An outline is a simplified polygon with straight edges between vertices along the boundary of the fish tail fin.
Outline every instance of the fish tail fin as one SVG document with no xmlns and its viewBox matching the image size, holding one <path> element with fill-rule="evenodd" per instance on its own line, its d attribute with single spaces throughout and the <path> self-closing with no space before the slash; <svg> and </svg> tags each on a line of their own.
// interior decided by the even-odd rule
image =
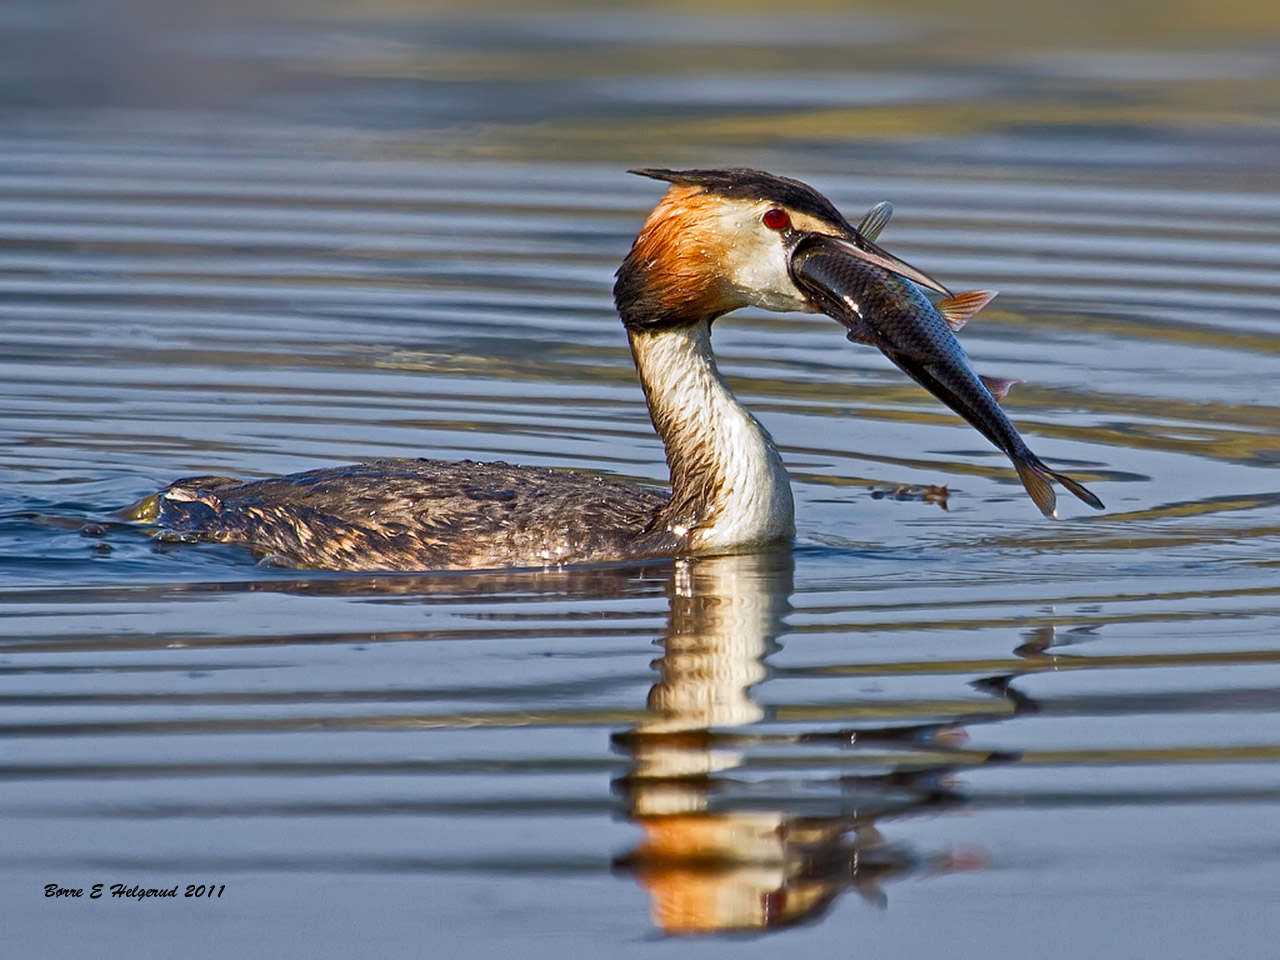
<svg viewBox="0 0 1280 960">
<path fill-rule="evenodd" d="M 1046 517 L 1056 518 L 1056 496 L 1050 481 L 1051 473 L 1035 458 L 1015 458 L 1014 462 L 1019 478 L 1035 504 Z"/>
<path fill-rule="evenodd" d="M 1083 485 L 1065 474 L 1050 471 L 1050 475 L 1075 496 L 1092 508 L 1098 510 L 1106 509 L 1104 503 Z"/>
<path fill-rule="evenodd" d="M 1051 485 L 1051 480 L 1055 480 L 1076 497 L 1094 509 L 1106 509 L 1102 501 L 1082 484 L 1067 475 L 1051 470 L 1028 451 L 1022 456 L 1013 458 L 1019 477 L 1027 491 L 1037 506 L 1046 517 L 1056 518 L 1056 497 Z"/>
</svg>

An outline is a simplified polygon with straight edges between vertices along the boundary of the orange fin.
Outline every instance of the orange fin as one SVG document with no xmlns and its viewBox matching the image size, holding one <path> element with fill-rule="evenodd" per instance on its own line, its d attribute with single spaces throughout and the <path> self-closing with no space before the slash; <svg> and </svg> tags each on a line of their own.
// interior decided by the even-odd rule
<svg viewBox="0 0 1280 960">
<path fill-rule="evenodd" d="M 1028 459 L 1014 459 L 1014 465 L 1024 486 L 1036 505 L 1046 517 L 1056 518 L 1056 496 L 1051 485 L 1051 479 L 1060 483 L 1070 492 L 1090 507 L 1100 510 L 1105 508 L 1101 500 L 1079 482 L 1064 474 L 1051 470 L 1031 454 Z"/>
<path fill-rule="evenodd" d="M 979 290 L 959 294 L 937 302 L 934 306 L 953 331 L 958 331 L 968 322 L 971 317 L 982 309 L 997 295 L 997 291 L 987 291 Z"/>
<path fill-rule="evenodd" d="M 1013 379 L 1008 379 L 978 375 L 981 381 L 997 402 L 1002 402 L 1007 396 L 1011 388 L 1024 381 Z"/>
<path fill-rule="evenodd" d="M 1035 504 L 1046 517 L 1057 519 L 1056 504 L 1056 495 L 1047 474 L 1039 465 L 1022 460 L 1015 460 L 1014 465 L 1022 483 Z"/>
<path fill-rule="evenodd" d="M 883 201 L 871 208 L 856 227 L 857 232 L 870 241 L 875 242 L 892 217 L 894 211 L 890 202 Z"/>
</svg>

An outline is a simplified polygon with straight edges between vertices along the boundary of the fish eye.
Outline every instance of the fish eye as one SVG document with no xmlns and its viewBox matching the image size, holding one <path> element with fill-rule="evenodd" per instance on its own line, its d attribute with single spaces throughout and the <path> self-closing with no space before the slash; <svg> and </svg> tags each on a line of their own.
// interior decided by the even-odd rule
<svg viewBox="0 0 1280 960">
<path fill-rule="evenodd" d="M 772 208 L 764 213 L 762 217 L 763 224 L 769 229 L 779 231 L 786 229 L 792 224 L 789 216 L 784 210 L 777 208 Z"/>
</svg>

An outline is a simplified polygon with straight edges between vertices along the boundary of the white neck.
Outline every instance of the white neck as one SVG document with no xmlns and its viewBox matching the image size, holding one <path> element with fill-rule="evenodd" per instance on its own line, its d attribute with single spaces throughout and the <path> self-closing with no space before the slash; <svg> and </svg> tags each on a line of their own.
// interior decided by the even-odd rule
<svg viewBox="0 0 1280 960">
<path fill-rule="evenodd" d="M 741 406 L 718 373 L 711 347 L 709 321 L 656 331 L 629 330 L 631 346 L 654 425 L 664 442 L 674 496 L 663 517 L 676 536 L 690 535 L 690 546 L 697 552 L 717 552 L 794 536 L 794 505 L 786 469 L 768 432 Z"/>
</svg>

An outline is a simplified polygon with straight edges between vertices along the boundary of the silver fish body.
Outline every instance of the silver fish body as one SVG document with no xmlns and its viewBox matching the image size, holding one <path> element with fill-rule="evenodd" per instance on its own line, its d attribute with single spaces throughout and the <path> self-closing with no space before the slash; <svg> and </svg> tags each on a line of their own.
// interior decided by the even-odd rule
<svg viewBox="0 0 1280 960">
<path fill-rule="evenodd" d="M 973 372 L 966 354 L 952 331 L 994 295 L 981 293 L 952 298 L 940 304 L 942 313 L 910 279 L 848 255 L 843 246 L 812 236 L 799 244 L 791 258 L 791 270 L 794 280 L 822 310 L 845 324 L 850 341 L 869 343 L 880 349 L 891 361 L 969 423 L 1009 457 L 1033 501 L 1046 516 L 1056 516 L 1056 497 L 1049 480 L 1056 480 L 1089 506 L 1102 510 L 1103 503 L 1080 483 L 1047 467 L 1025 444 L 983 379 Z M 989 381 L 999 389 L 1008 383 Z"/>
</svg>

